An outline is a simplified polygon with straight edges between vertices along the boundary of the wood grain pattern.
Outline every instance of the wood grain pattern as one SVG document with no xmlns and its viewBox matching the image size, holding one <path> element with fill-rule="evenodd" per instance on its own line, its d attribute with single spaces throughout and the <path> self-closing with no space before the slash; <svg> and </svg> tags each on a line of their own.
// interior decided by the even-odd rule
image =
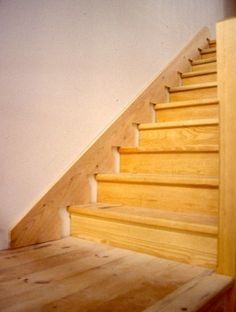
<svg viewBox="0 0 236 312">
<path fill-rule="evenodd" d="M 210 145 L 214 145 L 214 146 L 218 144 L 218 125 L 198 125 L 200 126 L 194 125 L 196 126 L 184 126 L 180 128 L 161 129 L 140 129 L 140 146 L 153 146 L 153 147 L 157 146 L 165 148 L 183 147 L 189 146 Z"/>
<path fill-rule="evenodd" d="M 211 312 L 229 312 L 227 302 L 224 302 L 227 298 L 229 292 L 231 291 L 233 282 L 229 277 L 225 276 L 220 276 L 220 277 L 215 274 L 202 276 L 197 277 L 190 282 L 169 295 L 160 302 L 158 302 L 151 307 L 147 308 L 144 312 L 153 312 L 188 311 Z"/>
<path fill-rule="evenodd" d="M 200 187 L 186 184 L 186 185 L 154 183 L 141 182 L 141 180 L 137 181 L 134 176 L 132 183 L 129 181 L 122 181 L 121 178 L 119 182 L 110 181 L 98 181 L 98 201 L 102 202 L 123 204 L 125 205 L 164 209 L 170 211 L 197 213 L 216 215 L 218 211 L 218 187 Z M 171 182 L 171 177 L 169 177 L 169 183 Z"/>
<path fill-rule="evenodd" d="M 170 214 L 178 214 L 182 216 L 190 213 L 209 214 L 218 215 L 218 196 L 217 185 L 209 184 L 209 174 L 205 181 L 197 173 L 194 182 L 187 178 L 184 181 L 183 174 L 177 171 L 187 167 L 192 168 L 191 159 L 187 163 L 183 158 L 176 167 L 176 155 L 164 165 L 163 164 L 172 153 L 161 153 L 159 159 L 155 153 L 151 154 L 151 149 L 156 143 L 159 149 L 163 146 L 155 139 L 147 144 L 148 152 L 140 157 L 140 152 L 136 161 L 134 161 L 134 154 L 129 153 L 128 163 L 135 171 L 131 174 L 119 174 L 115 175 L 101 174 L 97 176 L 98 186 L 98 200 L 101 201 L 134 206 L 139 208 L 118 206 L 110 209 L 107 205 L 103 211 L 101 207 L 92 209 L 86 208 L 76 212 L 76 207 L 72 214 L 72 235 L 100 241 L 118 246 L 177 260 L 202 265 L 214 267 L 216 264 L 213 249 L 213 240 L 217 247 L 217 237 L 211 237 L 212 241 L 208 241 L 209 237 L 200 237 L 199 234 L 194 238 L 189 226 L 180 222 L 179 232 L 176 231 L 177 222 L 173 225 Z M 188 131 L 182 133 L 183 138 L 189 137 L 187 132 L 194 127 L 217 127 L 218 119 L 212 120 L 206 119 L 192 121 L 188 119 L 180 122 L 172 122 L 168 121 L 139 125 L 140 135 L 140 144 L 142 139 L 142 132 L 153 131 L 161 131 L 172 132 L 174 138 L 178 132 L 184 129 Z M 189 99 L 199 98 L 202 106 L 202 98 L 206 97 L 205 105 L 211 98 L 216 98 L 216 82 L 184 87 L 169 88 L 170 95 L 182 92 L 190 92 Z M 160 165 L 159 170 L 165 168 L 175 168 L 177 175 L 154 175 L 156 163 Z M 165 222 L 158 223 L 159 217 L 150 212 L 156 208 L 158 212 L 162 209 L 167 212 Z M 164 141 L 163 150 L 172 149 L 176 146 L 181 147 L 181 139 L 168 145 L 168 140 Z M 144 162 L 151 174 L 141 175 L 140 171 Z M 213 94 L 203 95 L 204 89 L 215 88 Z M 215 155 L 216 164 L 214 175 L 218 176 L 218 155 Z M 190 248 L 194 240 L 198 242 L 200 249 Z M 173 109 L 171 105 L 175 105 L 179 108 L 182 104 L 168 103 L 168 107 Z M 212 202 L 208 199 L 215 200 L 215 211 L 212 207 Z M 124 156 L 121 152 L 121 169 Z M 184 148 L 190 149 L 190 145 L 184 144 Z M 140 145 L 141 150 L 145 151 L 145 146 Z M 209 136 L 210 132 L 205 129 L 205 134 Z M 199 168 L 203 163 L 203 158 L 199 163 Z M 216 135 L 215 145 L 218 141 L 218 135 Z M 201 61 L 196 64 L 204 63 L 208 61 Z M 208 160 L 207 168 L 212 160 Z M 211 255 L 205 252 L 211 250 Z M 181 98 L 182 102 L 187 98 Z M 188 107 L 185 102 L 184 108 Z M 165 110 L 162 106 L 160 111 Z M 212 190 L 216 191 L 213 196 Z M 174 99 L 170 96 L 170 100 Z"/>
<path fill-rule="evenodd" d="M 140 146 L 135 148 L 119 148 L 120 154 L 121 174 L 98 174 L 96 178 L 98 185 L 98 201 L 105 202 L 104 207 L 93 205 L 89 207 L 70 207 L 72 235 L 97 240 L 123 247 L 174 259 L 191 263 L 214 267 L 216 263 L 216 252 L 210 246 L 216 248 L 218 239 L 207 222 L 202 224 L 197 216 L 200 214 L 206 218 L 217 218 L 218 212 L 218 154 L 216 149 L 218 142 L 218 113 L 215 109 L 215 118 L 207 118 L 207 111 L 201 115 L 205 118 L 195 120 L 191 118 L 177 121 L 161 121 L 137 125 L 140 132 Z M 217 105 L 216 94 L 217 82 L 169 88 L 170 100 L 172 100 L 172 94 L 189 93 L 189 100 L 177 102 L 171 102 L 167 104 L 156 104 L 156 109 L 161 112 L 166 110 L 166 106 L 172 112 L 177 109 L 196 108 L 200 109 L 205 106 Z M 193 131 L 203 133 L 208 141 L 202 143 L 200 137 L 193 134 Z M 152 133 L 152 139 L 142 145 L 143 135 Z M 196 223 L 194 225 L 185 217 L 194 214 Z M 163 144 L 153 134 L 162 132 Z M 214 93 L 209 92 L 204 100 L 203 92 L 214 87 Z M 195 64 L 205 64 L 210 60 L 197 60 Z M 199 243 L 200 249 L 194 249 L 194 240 Z M 117 204 L 110 208 L 109 203 Z M 210 254 L 205 250 L 211 250 Z M 211 132 L 214 127 L 215 133 Z"/>
<path fill-rule="evenodd" d="M 202 278 L 204 286 L 204 277 L 212 275 L 211 270 L 178 263 L 139 253 L 123 250 L 70 237 L 60 241 L 4 252 L 0 252 L 1 264 L 0 286 L 1 292 L 0 306 L 2 311 L 26 312 L 31 311 L 75 311 L 86 312 L 125 311 L 129 312 L 134 311 L 140 312 L 154 306 L 157 302 L 161 302 L 172 293 L 180 296 L 176 292 L 186 285 L 190 296 L 192 282 L 197 280 L 200 288 Z M 16 262 L 14 267 L 7 269 L 8 261 L 12 261 L 14 257 L 28 259 L 27 265 Z M 225 281 L 220 275 L 213 275 L 211 280 L 212 284 L 219 284 L 219 280 Z M 222 282 L 222 288 L 210 292 L 213 297 L 218 295 L 225 287 Z M 194 298 L 202 298 L 193 289 Z M 204 294 L 209 294 L 209 288 Z M 227 283 L 230 285 L 230 278 Z M 37 253 L 32 254 L 33 250 Z"/>
<path fill-rule="evenodd" d="M 184 72 L 186 73 L 180 73 L 182 72 L 179 73 L 181 78 L 186 78 L 205 75 L 215 74 L 217 73 L 217 69 L 214 70 L 210 70 L 196 71 L 192 72 L 194 71 Z M 217 80 L 218 79 L 213 80 L 216 82 Z"/>
<path fill-rule="evenodd" d="M 208 41 L 209 48 L 213 48 L 216 47 L 216 39 L 212 39 L 211 41 L 208 37 L 207 41 Z"/>
<path fill-rule="evenodd" d="M 217 103 L 213 103 L 207 104 L 207 101 L 206 103 L 197 105 L 192 105 L 186 106 L 186 105 L 174 107 L 174 104 L 171 108 L 171 106 L 167 109 L 159 109 L 158 104 L 156 108 L 157 113 L 156 115 L 156 119 L 161 122 L 178 121 L 185 120 L 202 119 L 206 118 L 207 119 L 211 119 L 218 118 L 219 114 L 219 108 Z"/>
<path fill-rule="evenodd" d="M 217 93 L 217 84 L 214 82 L 209 83 L 208 81 L 208 83 L 204 83 L 197 85 L 191 85 L 178 87 L 169 89 L 170 95 L 170 101 L 180 101 L 191 100 L 201 98 L 211 98 L 216 97 Z"/>
<path fill-rule="evenodd" d="M 235 53 L 236 41 L 235 35 L 236 29 L 236 18 L 233 18 L 217 23 L 217 38 L 218 42 L 217 55 L 219 59 L 218 68 L 219 92 L 220 108 L 220 192 L 220 207 L 219 214 L 220 218 L 219 229 L 219 266 L 218 271 L 231 276 L 236 277 L 236 197 L 236 188 L 235 184 L 236 174 L 236 110 L 235 104 L 236 100 L 236 81 L 235 77 L 236 67 L 236 57 Z"/>
<path fill-rule="evenodd" d="M 61 225 L 61 220 L 59 216 L 58 210 L 72 204 L 79 203 L 85 203 L 90 201 L 90 190 L 88 176 L 93 175 L 99 172 L 114 172 L 114 167 L 112 146 L 130 145 L 135 144 L 135 134 L 132 124 L 134 122 L 151 122 L 152 118 L 152 109 L 149 102 L 153 101 L 162 102 L 166 100 L 165 85 L 177 85 L 179 78 L 177 71 L 185 72 L 189 70 L 189 64 L 188 59 L 196 57 L 198 54 L 197 48 L 202 48 L 206 47 L 206 37 L 209 37 L 209 32 L 207 28 L 203 28 L 189 43 L 157 77 L 150 85 L 125 111 L 96 141 L 79 159 L 39 201 L 35 205 L 17 225 L 11 230 L 11 246 L 16 247 L 28 245 L 60 238 L 62 236 Z"/>
<path fill-rule="evenodd" d="M 189 186 L 198 187 L 217 188 L 219 184 L 218 177 L 207 177 L 191 176 L 177 175 L 173 176 L 167 175 L 145 174 L 140 173 L 136 174 L 122 173 L 116 174 L 98 174 L 95 179 L 100 182 L 113 182 L 124 183 L 122 182 L 130 183 L 134 183 L 151 185 L 155 184 L 166 185 L 174 185 Z"/>
<path fill-rule="evenodd" d="M 216 70 L 210 70 L 208 71 L 203 71 L 197 72 L 199 71 L 189 72 L 188 74 L 182 75 L 182 84 L 185 85 L 197 84 L 202 83 L 213 82 L 217 80 L 217 75 Z M 191 74 L 191 75 L 189 74 L 190 72 Z M 200 73 L 202 74 L 199 74 Z"/>
<path fill-rule="evenodd" d="M 121 153 L 120 158 L 120 164 L 121 172 L 134 173 L 151 173 L 160 174 L 177 175 L 204 176 L 218 176 L 219 158 L 218 152 L 173 152 L 155 152 L 155 148 L 152 153 L 149 149 L 147 154 L 141 150 L 135 149 L 134 153 Z"/>
<path fill-rule="evenodd" d="M 214 57 L 216 57 L 216 47 L 212 47 L 214 48 L 209 48 L 200 50 L 200 54 L 202 59 Z"/>
<path fill-rule="evenodd" d="M 212 62 L 210 63 L 196 64 L 191 66 L 192 71 L 196 71 L 215 70 L 217 69 L 217 65 L 216 62 Z"/>
<path fill-rule="evenodd" d="M 202 59 L 197 59 L 191 60 L 191 64 L 193 65 L 197 65 L 211 63 L 215 63 L 217 61 L 216 58 L 217 57 L 210 57 L 212 58 Z"/>
<path fill-rule="evenodd" d="M 204 119 L 200 120 L 187 120 L 176 122 L 158 122 L 146 123 L 142 123 L 138 125 L 138 129 L 143 130 L 158 129 L 162 129 L 181 128 L 189 127 L 202 126 L 207 126 L 218 125 L 219 121 L 219 119 Z M 185 101 L 188 102 L 190 101 Z M 174 104 L 177 102 L 173 103 Z"/>
<path fill-rule="evenodd" d="M 205 59 L 209 58 L 216 57 L 216 52 L 207 52 L 207 54 L 204 50 L 204 52 L 201 52 L 201 59 Z M 213 47 L 212 49 L 214 49 Z"/>
<path fill-rule="evenodd" d="M 164 228 L 143 226 L 132 224 L 132 226 L 124 222 L 116 222 L 103 218 L 92 218 L 81 214 L 77 215 L 72 214 L 71 219 L 71 235 L 103 242 L 107 244 L 154 255 L 183 262 L 207 267 L 214 268 L 216 264 L 216 259 L 217 241 L 216 237 L 197 234 L 193 232 L 175 231 L 174 230 L 170 231 Z"/>
<path fill-rule="evenodd" d="M 217 223 L 219 219 L 215 216 L 184 213 L 180 213 L 158 209 L 151 209 L 138 207 L 100 203 L 92 203 L 89 205 L 79 205 L 71 206 L 67 209 L 71 214 L 102 218 L 119 222 L 124 222 L 131 225 L 136 224 L 151 227 L 158 227 L 172 230 L 175 229 L 188 232 L 188 231 L 197 233 L 215 235 L 218 233 Z"/>
</svg>

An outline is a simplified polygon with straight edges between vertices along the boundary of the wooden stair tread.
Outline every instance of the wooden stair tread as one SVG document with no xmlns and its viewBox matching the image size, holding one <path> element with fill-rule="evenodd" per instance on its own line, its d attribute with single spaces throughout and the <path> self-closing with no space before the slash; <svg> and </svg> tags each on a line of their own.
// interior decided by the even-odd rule
<svg viewBox="0 0 236 312">
<path fill-rule="evenodd" d="M 208 99 L 199 99 L 183 101 L 179 101 L 166 103 L 153 103 L 151 104 L 155 104 L 155 110 L 159 110 L 166 109 L 182 107 L 197 106 L 203 105 L 218 104 L 219 102 L 217 98 L 210 98 Z"/>
<path fill-rule="evenodd" d="M 158 129 L 175 128 L 190 127 L 201 126 L 214 125 L 218 125 L 219 121 L 218 119 L 197 119 L 195 120 L 189 120 L 181 121 L 167 122 L 147 123 L 145 123 L 139 124 L 138 128 L 141 130 Z"/>
<path fill-rule="evenodd" d="M 115 205 L 103 204 L 100 203 L 96 204 L 87 205 L 85 208 L 84 205 L 76 205 L 72 206 L 67 210 L 71 213 L 89 216 L 93 217 L 97 217 L 111 219 L 130 223 L 134 223 L 149 226 L 155 226 L 171 228 L 181 230 L 198 232 L 215 235 L 217 234 L 217 217 L 208 215 L 202 215 L 172 212 L 159 209 L 146 208 L 136 207 L 121 205 Z"/>
<path fill-rule="evenodd" d="M 173 87 L 168 88 L 168 90 L 170 93 L 175 92 L 179 92 L 193 90 L 207 88 L 217 87 L 217 82 L 206 82 L 208 83 L 195 84 L 183 86 Z"/>
<path fill-rule="evenodd" d="M 213 39 L 207 38 L 208 43 L 211 44 L 216 44 L 216 39 Z"/>
<path fill-rule="evenodd" d="M 208 48 L 200 49 L 200 53 L 203 54 L 213 53 L 216 52 L 216 48 L 214 47 L 210 48 Z"/>
<path fill-rule="evenodd" d="M 197 177 L 177 175 L 161 175 L 157 174 L 129 173 L 121 173 L 117 174 L 96 174 L 96 180 L 98 181 L 111 182 L 136 183 L 151 184 L 174 185 L 195 186 L 200 187 L 204 187 L 217 188 L 219 184 L 218 178 L 214 177 Z"/>
<path fill-rule="evenodd" d="M 181 77 L 182 78 L 186 78 L 198 76 L 212 74 L 217 73 L 217 69 L 212 69 L 210 70 L 203 70 L 192 72 L 193 71 L 182 73 L 180 73 Z"/>
<path fill-rule="evenodd" d="M 217 60 L 217 58 L 215 57 L 208 57 L 210 58 L 200 59 L 194 60 L 190 60 L 192 66 L 193 65 L 197 65 L 210 63 L 218 61 Z"/>
<path fill-rule="evenodd" d="M 120 153 L 128 154 L 137 153 L 200 153 L 207 152 L 205 153 L 213 152 L 217 152 L 219 151 L 219 147 L 218 145 L 212 146 L 214 145 L 203 145 L 201 146 L 186 146 L 185 148 L 179 147 L 173 147 L 172 149 L 168 148 L 158 147 L 147 146 L 133 147 L 120 147 L 119 150 Z"/>
</svg>

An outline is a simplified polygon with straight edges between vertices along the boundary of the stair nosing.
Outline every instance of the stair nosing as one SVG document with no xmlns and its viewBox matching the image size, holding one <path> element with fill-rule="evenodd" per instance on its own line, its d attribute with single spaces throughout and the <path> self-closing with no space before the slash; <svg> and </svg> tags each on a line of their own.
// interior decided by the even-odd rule
<svg viewBox="0 0 236 312">
<path fill-rule="evenodd" d="M 176 149 L 178 148 L 170 149 L 166 149 L 155 147 L 120 147 L 118 151 L 122 154 L 146 154 L 151 153 L 170 154 L 179 153 L 179 154 L 183 153 L 187 154 L 188 153 L 215 153 L 219 152 L 219 146 L 217 145 L 214 146 L 210 145 L 208 146 L 201 146 L 200 148 L 195 146 L 189 147 L 184 148 L 186 149 Z"/>
<path fill-rule="evenodd" d="M 198 119 L 182 121 L 167 122 L 147 123 L 143 123 L 138 125 L 138 129 L 141 130 L 161 129 L 176 128 L 194 127 L 197 126 L 206 126 L 217 125 L 219 124 L 219 120 L 214 118 L 215 119 Z"/>
<path fill-rule="evenodd" d="M 208 82 L 206 83 L 194 84 L 183 86 L 171 87 L 168 89 L 169 93 L 182 92 L 194 90 L 209 88 L 217 87 L 217 82 Z"/>
<path fill-rule="evenodd" d="M 204 223 L 195 223 L 191 221 L 181 220 L 172 219 L 167 217 L 145 217 L 145 221 L 142 215 L 136 215 L 127 213 L 123 214 L 118 212 L 110 211 L 108 209 L 90 208 L 84 208 L 74 205 L 76 206 L 72 206 L 68 209 L 70 213 L 75 214 L 79 214 L 84 215 L 90 217 L 108 220 L 132 224 L 137 224 L 146 227 L 156 227 L 172 229 L 178 230 L 186 232 L 196 232 L 204 234 L 217 235 L 218 231 L 217 225 L 210 224 Z M 147 210 L 153 210 L 155 209 L 149 208 L 141 208 Z M 127 207 L 124 205 L 120 205 L 124 208 Z M 133 208 L 138 208 L 137 206 Z"/>
<path fill-rule="evenodd" d="M 212 74 L 217 73 L 217 69 L 213 69 L 211 70 L 194 71 L 193 73 L 193 71 L 182 73 L 181 74 L 181 78 L 184 78 L 182 79 L 186 78 L 198 76 L 202 76 Z"/>
<path fill-rule="evenodd" d="M 199 106 L 210 105 L 214 105 L 219 104 L 219 100 L 217 98 L 211 99 L 203 99 L 184 101 L 180 101 L 164 103 L 151 103 L 155 105 L 154 109 L 157 110 L 173 109 L 178 108 L 186 107 Z"/>
<path fill-rule="evenodd" d="M 175 185 L 189 187 L 193 187 L 214 188 L 218 188 L 219 184 L 219 181 L 217 177 L 193 177 L 178 175 L 168 175 L 136 173 L 120 173 L 116 174 L 96 174 L 96 181 L 111 182 L 118 183 L 141 184 L 146 184 L 169 185 Z"/>
</svg>

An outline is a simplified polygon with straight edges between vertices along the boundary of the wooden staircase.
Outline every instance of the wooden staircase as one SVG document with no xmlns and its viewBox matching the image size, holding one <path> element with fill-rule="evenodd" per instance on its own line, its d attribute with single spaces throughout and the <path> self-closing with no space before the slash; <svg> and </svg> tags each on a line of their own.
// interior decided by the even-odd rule
<svg viewBox="0 0 236 312">
<path fill-rule="evenodd" d="M 120 173 L 114 174 L 96 174 L 97 188 L 97 203 L 70 206 L 69 210 L 71 217 L 71 235 L 87 239 L 101 241 L 112 245 L 189 263 L 214 268 L 216 267 L 217 257 L 218 212 L 219 163 L 218 110 L 216 68 L 216 42 L 209 39 L 207 48 L 199 50 L 199 58 L 190 61 L 190 72 L 180 73 L 180 86 L 167 87 L 169 103 L 155 103 L 156 122 L 138 124 L 139 138 L 139 143 L 137 147 L 120 147 Z"/>
</svg>

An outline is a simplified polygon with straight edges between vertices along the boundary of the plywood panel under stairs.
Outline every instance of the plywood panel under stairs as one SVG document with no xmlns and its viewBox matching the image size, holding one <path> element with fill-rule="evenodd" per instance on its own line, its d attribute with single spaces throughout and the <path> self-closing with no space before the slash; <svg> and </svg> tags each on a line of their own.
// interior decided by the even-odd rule
<svg viewBox="0 0 236 312">
<path fill-rule="evenodd" d="M 194 312 L 205 306 L 214 299 L 214 307 L 220 303 L 220 294 L 227 295 L 231 288 L 232 282 L 231 278 L 214 274 L 208 269 L 191 266 L 161 259 L 155 257 L 120 249 L 75 238 L 69 237 L 65 239 L 11 251 L 0 252 L 1 269 L 0 267 L 0 308 L 2 312 L 52 311 L 109 312 L 117 312 L 121 311 L 132 312 L 143 312 L 148 310 L 157 311 L 155 307 L 158 303 L 163 307 L 167 302 L 172 303 L 172 308 L 179 307 L 179 301 L 182 300 L 181 308 L 188 306 Z M 202 289 L 204 285 L 204 292 L 196 292 L 196 285 Z M 191 305 L 186 299 L 192 294 L 193 300 Z M 9 263 L 16 262 L 13 267 L 8 268 Z"/>
</svg>

